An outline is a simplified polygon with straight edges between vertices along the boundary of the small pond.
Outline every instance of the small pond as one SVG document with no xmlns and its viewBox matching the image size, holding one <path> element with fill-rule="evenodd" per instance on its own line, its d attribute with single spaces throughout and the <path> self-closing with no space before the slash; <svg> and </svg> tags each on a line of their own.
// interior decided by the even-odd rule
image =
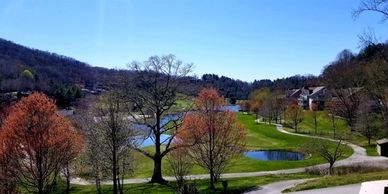
<svg viewBox="0 0 388 194">
<path fill-rule="evenodd" d="M 226 105 L 222 107 L 223 110 L 233 112 L 239 112 L 241 108 L 239 105 Z"/>
<path fill-rule="evenodd" d="M 244 153 L 245 156 L 254 159 L 259 160 L 270 161 L 281 160 L 292 161 L 303 160 L 305 159 L 305 155 L 301 153 L 288 151 L 276 150 L 259 150 L 257 151 L 248 151 Z"/>
</svg>

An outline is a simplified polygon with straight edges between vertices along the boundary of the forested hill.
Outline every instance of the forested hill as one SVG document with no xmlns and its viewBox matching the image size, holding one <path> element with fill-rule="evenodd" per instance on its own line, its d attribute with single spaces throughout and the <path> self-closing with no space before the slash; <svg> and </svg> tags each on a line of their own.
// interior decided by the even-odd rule
<svg viewBox="0 0 388 194">
<path fill-rule="evenodd" d="M 0 38 L 0 88 L 1 92 L 27 90 L 32 90 L 51 91 L 58 85 L 63 84 L 67 85 L 71 84 L 75 84 L 83 86 L 90 87 L 97 82 L 96 75 L 100 71 L 106 71 L 106 69 L 100 68 L 94 68 L 85 63 L 76 60 L 72 58 L 48 52 L 29 48 Z"/>
<path fill-rule="evenodd" d="M 75 87 L 78 89 L 83 87 L 90 88 L 103 87 L 111 81 L 117 72 L 116 70 L 98 67 L 93 67 L 85 63 L 69 57 L 49 52 L 26 47 L 0 38 L 0 93 L 15 91 L 25 91 L 36 90 L 43 91 L 57 99 L 63 97 L 63 93 L 67 93 Z M 267 87 L 271 89 L 289 89 L 306 85 L 314 85 L 318 83 L 316 77 L 310 76 L 294 76 L 287 78 L 278 79 L 273 81 L 269 80 L 258 80 L 251 83 L 213 74 L 204 74 L 201 78 L 191 77 L 187 77 L 188 85 L 184 92 L 190 95 L 195 95 L 200 88 L 207 87 L 216 87 L 224 97 L 242 99 L 247 99 L 251 91 L 258 88 Z"/>
</svg>

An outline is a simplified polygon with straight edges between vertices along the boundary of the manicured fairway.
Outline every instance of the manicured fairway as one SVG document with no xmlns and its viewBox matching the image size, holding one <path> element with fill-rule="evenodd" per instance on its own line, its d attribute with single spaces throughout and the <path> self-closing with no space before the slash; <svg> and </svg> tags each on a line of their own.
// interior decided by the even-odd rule
<svg viewBox="0 0 388 194">
<path fill-rule="evenodd" d="M 302 145 L 310 140 L 310 138 L 291 135 L 282 133 L 276 130 L 275 125 L 257 124 L 254 121 L 254 116 L 238 113 L 238 121 L 242 123 L 247 130 L 246 146 L 248 150 L 273 149 L 278 149 L 294 151 L 299 151 Z M 235 159 L 230 167 L 226 168 L 226 173 L 241 172 L 268 171 L 292 168 L 303 167 L 326 162 L 318 156 L 314 155 L 307 159 L 300 161 L 261 161 L 252 159 L 242 156 Z M 152 161 L 139 153 L 136 153 L 136 158 L 137 168 L 134 174 L 127 177 L 149 177 L 152 175 L 153 165 Z M 202 174 L 207 172 L 197 166 L 194 166 L 190 174 Z M 166 161 L 163 161 L 163 175 L 170 175 L 167 169 Z M 348 146 L 344 157 L 349 157 L 352 153 L 352 151 Z M 152 147 L 147 148 L 152 150 Z"/>
<path fill-rule="evenodd" d="M 334 137 L 334 132 L 333 128 L 332 119 L 330 115 L 325 111 L 317 111 L 317 132 L 315 131 L 314 124 L 314 119 L 312 111 L 304 111 L 304 119 L 299 125 L 298 133 L 327 137 L 332 138 Z M 372 144 L 368 146 L 368 142 L 367 138 L 358 132 L 352 131 L 348 125 L 345 120 L 337 117 L 335 120 L 335 125 L 336 129 L 335 134 L 340 135 L 350 142 L 363 147 L 367 149 L 367 154 L 370 156 L 377 156 L 376 146 L 374 143 L 376 139 L 372 139 Z M 295 132 L 295 129 L 286 128 L 287 131 Z"/>
</svg>

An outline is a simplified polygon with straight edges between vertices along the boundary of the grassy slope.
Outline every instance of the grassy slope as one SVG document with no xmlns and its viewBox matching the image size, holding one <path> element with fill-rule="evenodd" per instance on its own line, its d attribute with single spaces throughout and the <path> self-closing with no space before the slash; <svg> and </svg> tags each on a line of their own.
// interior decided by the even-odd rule
<svg viewBox="0 0 388 194">
<path fill-rule="evenodd" d="M 262 124 L 255 124 L 253 115 L 246 115 L 239 113 L 238 118 L 239 122 L 243 123 L 247 130 L 247 141 L 246 145 L 248 150 L 271 149 L 278 149 L 298 151 L 301 146 L 309 140 L 309 138 L 285 134 L 277 131 L 274 126 Z M 260 161 L 241 156 L 241 157 L 234 159 L 231 166 L 227 168 L 226 173 L 237 172 L 246 172 L 263 171 L 276 170 L 308 166 L 326 162 L 318 156 L 313 156 L 308 159 L 300 161 Z M 136 153 L 137 162 L 138 166 L 134 174 L 130 177 L 149 177 L 152 175 L 153 165 L 152 161 L 139 153 Z M 190 174 L 199 174 L 206 173 L 206 171 L 197 166 L 194 166 Z M 167 167 L 167 162 L 163 160 L 163 175 L 169 175 Z M 346 157 L 350 156 L 352 152 L 351 148 L 346 148 Z M 147 148 L 152 150 L 152 147 Z"/>
<path fill-rule="evenodd" d="M 326 111 L 317 111 L 317 121 L 318 125 L 317 130 L 317 135 L 315 132 L 313 114 L 311 111 L 304 111 L 304 120 L 300 123 L 298 133 L 306 133 L 312 135 L 316 135 L 328 137 L 333 138 L 333 131 L 332 122 L 330 117 Z M 350 132 L 350 129 L 345 120 L 336 118 L 335 122 L 336 126 L 336 134 L 345 134 L 348 141 L 366 148 L 368 155 L 372 156 L 376 156 L 378 155 L 374 144 L 368 146 L 367 138 L 356 132 Z M 293 129 L 289 129 L 287 130 L 293 131 Z"/>
<path fill-rule="evenodd" d="M 313 180 L 307 182 L 302 184 L 297 185 L 297 186 L 290 189 L 287 189 L 286 192 L 290 192 L 313 189 L 331 187 L 359 183 L 367 181 L 381 180 L 388 179 L 388 173 L 384 171 L 380 172 L 376 172 L 364 173 L 361 174 L 357 173 L 340 176 L 331 176 Z"/>
<path fill-rule="evenodd" d="M 330 117 L 326 111 L 318 111 L 317 114 L 317 121 L 318 125 L 317 130 L 318 134 L 322 135 L 326 135 L 332 137 L 333 137 L 332 122 Z M 309 111 L 304 111 L 304 118 L 302 122 L 300 124 L 300 128 L 304 131 L 302 132 L 313 134 L 315 133 L 314 125 L 313 112 Z M 336 133 L 348 133 L 350 130 L 345 120 L 336 118 L 335 122 L 336 126 Z"/>
</svg>

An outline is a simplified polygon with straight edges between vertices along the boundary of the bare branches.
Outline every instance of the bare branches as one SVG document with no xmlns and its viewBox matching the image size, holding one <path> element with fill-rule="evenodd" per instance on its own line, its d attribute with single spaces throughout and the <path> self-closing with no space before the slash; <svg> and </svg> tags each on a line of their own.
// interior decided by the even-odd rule
<svg viewBox="0 0 388 194">
<path fill-rule="evenodd" d="M 328 172 L 330 176 L 332 169 L 336 161 L 342 157 L 344 152 L 345 147 L 343 144 L 343 140 L 341 136 L 338 141 L 337 140 L 333 146 L 333 143 L 327 140 L 315 139 L 303 146 L 304 151 L 310 153 L 319 155 L 329 163 L 329 170 Z"/>
<path fill-rule="evenodd" d="M 153 56 L 143 63 L 137 62 L 132 62 L 129 66 L 133 72 L 125 79 L 123 89 L 125 98 L 128 103 L 131 117 L 140 125 L 149 127 L 149 133 L 147 137 L 153 140 L 155 147 L 155 151 L 153 155 L 141 149 L 135 149 L 148 157 L 152 158 L 155 164 L 154 173 L 151 182 L 155 182 L 164 183 L 161 173 L 161 160 L 171 150 L 170 146 L 181 124 L 181 116 L 173 108 L 178 99 L 178 94 L 181 89 L 182 79 L 190 73 L 192 68 L 192 64 L 184 64 L 173 55 L 160 56 Z M 161 135 L 168 132 L 172 134 L 167 140 L 161 140 Z M 168 119 L 168 122 L 162 124 L 162 121 L 171 115 L 178 115 L 177 118 Z M 167 146 L 162 150 L 162 143 L 167 143 Z M 142 117 L 142 119 L 136 118 L 134 115 Z M 186 110 L 178 110 L 183 112 Z"/>
<path fill-rule="evenodd" d="M 100 180 L 101 179 L 106 176 L 112 178 L 113 184 L 113 192 L 116 193 L 123 188 L 119 181 L 120 177 L 120 173 L 129 173 L 132 169 L 122 165 L 127 164 L 131 164 L 130 150 L 135 147 L 134 142 L 134 133 L 132 129 L 131 123 L 126 114 L 124 114 L 125 104 L 120 94 L 116 91 L 111 91 L 111 92 L 104 94 L 94 105 L 93 109 L 85 117 L 91 114 L 92 118 L 87 119 L 90 120 L 82 124 L 86 127 L 87 147 L 87 151 L 90 164 L 91 162 L 96 179 L 96 184 L 99 184 Z"/>
<path fill-rule="evenodd" d="M 388 18 L 388 1 L 386 0 L 362 0 L 358 8 L 354 10 L 353 10 L 352 14 L 354 18 L 358 18 L 362 13 L 367 12 L 374 12 L 378 13 L 382 15 L 382 22 L 385 22 Z"/>
</svg>

